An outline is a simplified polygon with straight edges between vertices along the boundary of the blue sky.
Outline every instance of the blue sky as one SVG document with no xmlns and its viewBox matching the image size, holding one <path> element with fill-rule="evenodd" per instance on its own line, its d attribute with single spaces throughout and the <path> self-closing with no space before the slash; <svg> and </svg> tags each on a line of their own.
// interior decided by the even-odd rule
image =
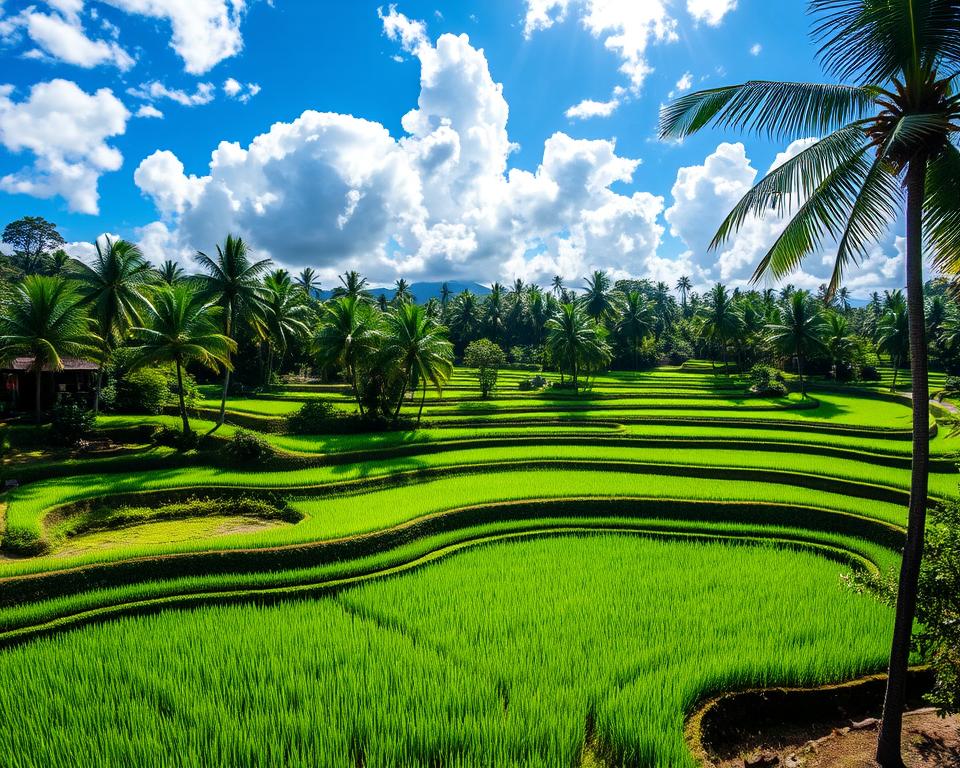
<svg viewBox="0 0 960 768">
<path fill-rule="evenodd" d="M 670 281 L 686 272 L 702 287 L 717 279 L 742 285 L 783 222 L 755 220 L 720 254 L 705 247 L 725 211 L 775 159 L 803 147 L 709 130 L 678 145 L 656 140 L 657 109 L 671 94 L 750 79 L 821 79 L 804 3 L 794 0 L 501 0 L 397 3 L 266 0 L 53 0 L 29 3 L 0 0 L 0 222 L 31 214 L 54 220 L 79 256 L 104 231 L 139 241 L 149 258 L 189 261 L 193 251 L 209 249 L 229 231 L 240 231 L 258 250 L 294 270 L 313 265 L 329 285 L 343 268 L 358 268 L 384 284 L 396 278 L 530 279 L 545 282 L 556 272 L 575 282 L 591 268 Z M 855 296 L 901 283 L 902 259 L 894 232 L 849 280 Z M 829 249 L 813 256 L 792 282 L 813 288 L 828 274 Z"/>
</svg>

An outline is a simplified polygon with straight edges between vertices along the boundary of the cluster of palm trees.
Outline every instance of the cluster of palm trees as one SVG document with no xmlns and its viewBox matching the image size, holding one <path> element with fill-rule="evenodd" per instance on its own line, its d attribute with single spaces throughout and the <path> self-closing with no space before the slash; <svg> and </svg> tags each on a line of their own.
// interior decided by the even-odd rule
<svg viewBox="0 0 960 768">
<path fill-rule="evenodd" d="M 179 383 L 179 410 L 185 434 L 191 432 L 184 400 L 183 374 L 188 365 L 224 372 L 219 424 L 223 421 L 230 376 L 241 330 L 245 339 L 252 339 L 265 357 L 268 378 L 277 358 L 282 361 L 290 336 L 308 333 L 311 320 L 307 298 L 284 270 L 269 271 L 269 260 L 251 261 L 244 240 L 229 236 L 213 258 L 201 253 L 196 257 L 205 274 L 188 276 L 180 266 L 169 261 L 154 269 L 132 242 L 108 239 L 98 244 L 91 264 L 71 259 L 61 275 L 28 275 L 10 294 L 0 318 L 0 360 L 22 355 L 31 358 L 36 387 L 36 419 L 42 418 L 41 387 L 43 372 L 61 370 L 67 357 L 89 358 L 100 364 L 93 408 L 98 412 L 104 372 L 120 346 L 133 347 L 132 369 L 154 365 L 174 365 Z"/>
</svg>

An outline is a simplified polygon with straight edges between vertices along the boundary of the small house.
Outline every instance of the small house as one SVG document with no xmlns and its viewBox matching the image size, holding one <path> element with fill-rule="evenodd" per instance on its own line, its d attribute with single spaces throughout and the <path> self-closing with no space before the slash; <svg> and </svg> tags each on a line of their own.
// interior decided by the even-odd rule
<svg viewBox="0 0 960 768">
<path fill-rule="evenodd" d="M 92 401 L 95 390 L 99 364 L 90 361 L 76 358 L 62 358 L 63 368 L 56 371 L 46 365 L 41 373 L 40 391 L 41 409 L 50 409 L 62 395 L 68 394 Z M 0 401 L 5 410 L 22 411 L 30 411 L 35 409 L 36 388 L 36 374 L 33 369 L 34 358 L 30 357 L 17 357 L 5 364 L 0 364 Z"/>
</svg>

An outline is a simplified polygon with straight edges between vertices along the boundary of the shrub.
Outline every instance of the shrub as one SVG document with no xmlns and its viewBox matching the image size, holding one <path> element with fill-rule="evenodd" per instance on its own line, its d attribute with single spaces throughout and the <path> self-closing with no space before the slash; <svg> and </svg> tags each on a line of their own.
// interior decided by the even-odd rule
<svg viewBox="0 0 960 768">
<path fill-rule="evenodd" d="M 863 365 L 860 369 L 860 380 L 865 381 L 879 381 L 881 377 L 877 367 L 873 365 Z"/>
<path fill-rule="evenodd" d="M 96 417 L 92 411 L 73 401 L 59 403 L 54 409 L 51 430 L 51 437 L 55 445 L 74 444 L 89 433 L 95 425 Z"/>
<path fill-rule="evenodd" d="M 298 411 L 287 417 L 287 430 L 293 434 L 317 434 L 334 431 L 335 424 L 338 420 L 336 411 L 329 402 L 322 400 L 311 400 L 304 403 Z"/>
<path fill-rule="evenodd" d="M 180 430 L 165 425 L 161 425 L 154 429 L 151 440 L 155 445 L 174 448 L 181 451 L 185 451 L 195 449 L 199 443 L 199 438 L 196 432 L 185 433 Z"/>
<path fill-rule="evenodd" d="M 530 391 L 543 388 L 547 383 L 546 379 L 540 375 L 538 375 L 531 378 L 519 381 L 519 387 L 520 391 Z"/>
<path fill-rule="evenodd" d="M 122 412 L 144 413 L 156 415 L 162 413 L 164 406 L 170 402 L 171 389 L 167 373 L 159 367 L 147 367 L 127 374 L 112 384 L 112 409 Z"/>
<path fill-rule="evenodd" d="M 669 360 L 672 365 L 681 365 L 694 356 L 694 351 L 692 345 L 687 341 L 680 337 L 672 337 L 669 341 L 670 350 L 669 355 Z"/>
<path fill-rule="evenodd" d="M 752 367 L 749 373 L 750 391 L 763 396 L 781 397 L 787 394 L 788 390 L 783 374 L 774 367 L 758 364 Z"/>
<path fill-rule="evenodd" d="M 265 459 L 274 455 L 274 451 L 261 436 L 239 428 L 223 449 L 224 454 L 234 463 L 241 464 Z"/>
<path fill-rule="evenodd" d="M 485 339 L 478 339 L 467 345 L 464 355 L 464 364 L 469 367 L 476 368 L 482 397 L 487 398 L 496 385 L 499 368 L 506 364 L 506 357 L 502 349 L 492 341 Z"/>
</svg>

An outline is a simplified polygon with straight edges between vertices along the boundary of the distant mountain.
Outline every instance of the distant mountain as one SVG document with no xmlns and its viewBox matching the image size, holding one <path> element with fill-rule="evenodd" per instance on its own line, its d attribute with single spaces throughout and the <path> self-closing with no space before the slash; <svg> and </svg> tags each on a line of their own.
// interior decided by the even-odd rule
<svg viewBox="0 0 960 768">
<path fill-rule="evenodd" d="M 410 290 L 418 303 L 424 303 L 431 298 L 439 299 L 443 281 L 436 282 L 419 282 L 410 284 Z M 478 295 L 485 295 L 490 293 L 490 288 L 475 282 L 453 281 L 446 281 L 452 297 L 460 293 L 464 290 L 468 290 Z M 395 289 L 391 287 L 374 287 L 368 289 L 372 296 L 377 299 L 382 293 L 388 301 L 392 299 L 395 293 Z M 333 293 L 333 289 L 319 291 L 318 295 L 321 300 L 325 300 L 331 297 Z"/>
</svg>

